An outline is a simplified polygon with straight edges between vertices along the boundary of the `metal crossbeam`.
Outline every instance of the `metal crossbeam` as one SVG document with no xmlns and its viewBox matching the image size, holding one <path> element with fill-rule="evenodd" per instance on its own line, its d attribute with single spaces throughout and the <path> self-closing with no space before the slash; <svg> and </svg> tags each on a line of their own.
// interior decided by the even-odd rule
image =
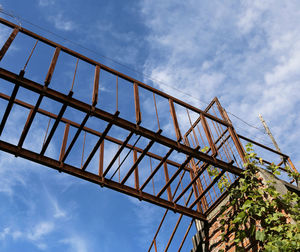
<svg viewBox="0 0 300 252">
<path fill-rule="evenodd" d="M 221 106 L 216 97 L 205 110 L 201 110 L 139 81 L 45 38 L 1 18 L 0 23 L 13 29 L 0 51 L 0 61 L 4 57 L 8 57 L 7 51 L 19 32 L 36 41 L 23 69 L 18 73 L 7 70 L 6 64 L 0 68 L 0 78 L 7 81 L 14 87 L 11 95 L 0 93 L 0 98 L 7 101 L 0 124 L 0 134 L 10 130 L 5 128 L 11 112 L 14 105 L 19 105 L 24 113 L 28 115 L 26 122 L 16 145 L 0 140 L 0 150 L 10 153 L 54 169 L 120 192 L 182 214 L 177 224 L 166 247 L 168 249 L 183 215 L 206 221 L 206 212 L 211 211 L 220 197 L 215 192 L 215 197 L 210 195 L 215 185 L 223 175 L 229 179 L 239 177 L 243 170 L 244 150 L 240 140 L 249 140 L 258 146 L 286 158 L 292 164 L 288 156 L 277 152 L 252 140 L 237 134 L 226 112 Z M 24 77 L 25 69 L 38 42 L 48 47 L 54 51 L 44 82 L 40 83 Z M 64 56 L 59 59 L 61 51 L 76 60 L 76 65 L 71 89 L 67 95 L 49 87 L 52 79 L 60 65 L 55 63 L 59 60 L 64 60 Z M 73 88 L 79 59 L 95 69 L 93 83 L 87 83 L 93 89 L 90 102 L 84 102 L 73 97 Z M 26 137 L 32 133 L 30 130 L 34 122 L 39 123 L 37 114 L 42 114 L 50 120 L 55 119 L 48 136 L 48 125 L 41 150 L 29 150 L 23 147 Z M 105 110 L 103 104 L 107 100 L 101 98 L 101 90 L 103 72 L 112 75 L 116 81 L 116 112 L 112 113 Z M 156 103 L 156 99 L 169 105 L 169 117 L 173 126 L 166 135 L 161 134 L 161 125 L 159 121 L 159 108 Z M 125 113 L 119 116 L 118 98 L 123 95 L 134 105 L 134 123 Z M 81 164 L 70 164 L 67 158 L 77 153 L 79 148 L 73 147 L 84 130 L 84 137 Z M 39 95 L 35 104 L 30 104 L 16 98 L 20 88 L 24 88 L 33 95 Z M 97 141 L 84 163 L 85 135 L 97 136 Z M 59 114 L 54 114 L 40 107 L 45 98 L 60 105 Z M 153 96 L 154 106 L 149 114 L 143 114 L 143 108 L 144 94 L 149 93 Z M 176 111 L 186 111 L 191 126 L 186 133 L 182 136 L 181 119 Z M 50 144 L 54 144 L 56 148 L 60 148 L 60 154 L 58 158 L 52 158 L 44 156 Z M 102 133 L 94 125 L 90 127 L 86 126 L 91 116 L 107 125 Z M 143 125 L 144 121 L 151 113 L 156 116 L 158 130 Z M 109 155 L 107 141 L 119 149 L 104 170 L 104 164 Z M 131 96 L 118 92 L 118 82 L 121 78 L 128 83 L 127 90 L 131 90 Z M 84 118 L 79 124 L 75 115 L 65 119 L 67 109 L 72 109 L 79 113 L 84 113 Z M 90 172 L 91 161 L 99 149 L 99 160 L 96 173 Z M 217 167 L 220 171 L 219 175 L 213 178 L 205 175 L 209 166 Z M 59 124 L 64 126 L 63 135 L 58 145 L 55 138 L 56 132 L 60 131 Z M 134 186 L 129 186 L 127 182 L 130 176 L 134 176 Z M 75 133 L 68 144 L 69 133 L 70 129 L 75 129 Z M 185 162 L 178 162 L 177 155 L 185 156 Z M 139 137 L 134 144 L 130 143 L 134 134 Z M 127 154 L 120 164 L 120 158 L 126 148 Z M 177 170 L 169 178 L 170 166 Z M 197 120 L 191 121 L 190 113 L 196 114 Z M 159 176 L 161 168 L 164 175 L 165 183 Z M 156 167 L 152 170 L 152 158 L 156 161 Z M 200 147 L 210 147 L 204 152 L 199 151 Z M 143 144 L 139 139 L 149 143 L 144 147 L 139 147 Z M 147 186 L 152 181 L 153 193 Z M 132 151 L 134 159 L 126 159 Z M 118 159 L 119 163 L 117 170 L 113 167 Z M 106 178 L 110 171 L 114 172 L 112 177 Z M 162 150 L 168 150 L 164 157 L 161 153 Z M 119 181 L 114 176 L 119 171 Z M 175 180 L 180 177 L 179 182 L 175 187 Z M 153 243 L 156 249 L 156 239 Z M 151 148 L 157 144 L 158 148 Z M 128 173 L 123 174 L 125 168 Z M 194 203 L 188 205 L 189 200 Z M 125 130 L 126 137 L 122 135 Z M 197 210 L 192 209 L 197 205 Z M 210 205 L 207 203 L 210 197 Z M 118 131 L 111 130 L 112 127 Z M 232 160 L 236 161 L 234 166 Z M 120 171 L 122 165 L 122 176 Z M 150 168 L 148 162 L 150 158 Z"/>
<path fill-rule="evenodd" d="M 30 151 L 0 140 L 0 150 L 4 151 L 9 153 L 49 167 L 54 169 L 77 177 L 91 182 L 99 185 L 104 186 L 109 188 L 137 198 L 157 205 L 194 218 L 199 219 L 206 220 L 205 215 L 196 211 L 189 209 L 186 207 L 181 206 L 160 198 L 158 198 L 148 193 L 140 191 L 128 186 L 124 185 L 120 185 L 119 183 L 106 179 L 102 180 L 99 176 L 92 173 L 88 172 L 67 164 L 63 164 L 56 160 L 48 157 L 42 156 L 37 153 Z"/>
</svg>

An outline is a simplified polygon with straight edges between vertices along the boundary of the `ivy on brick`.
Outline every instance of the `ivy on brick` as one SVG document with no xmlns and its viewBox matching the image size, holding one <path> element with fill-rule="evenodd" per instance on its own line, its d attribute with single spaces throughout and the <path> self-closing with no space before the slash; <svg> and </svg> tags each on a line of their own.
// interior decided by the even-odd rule
<svg viewBox="0 0 300 252">
<path fill-rule="evenodd" d="M 222 240 L 225 244 L 229 244 L 233 243 L 237 251 L 244 251 L 248 244 L 254 245 L 256 251 L 300 251 L 300 197 L 296 193 L 288 191 L 285 195 L 281 194 L 275 189 L 275 180 L 263 181 L 259 174 L 259 168 L 263 166 L 275 176 L 280 174 L 279 167 L 272 163 L 271 165 L 265 166 L 262 161 L 253 150 L 252 145 L 248 144 L 246 147 L 246 158 L 245 169 L 241 178 L 237 181 L 237 185 L 229 189 L 229 198 L 228 203 L 221 207 L 221 213 L 220 220 L 222 235 Z M 227 180 L 226 176 L 222 176 L 218 184 L 221 192 L 228 188 L 230 184 Z M 298 180 L 300 175 L 294 172 L 287 166 L 288 175 Z M 209 175 L 216 176 L 221 172 L 216 168 L 208 168 Z M 229 240 L 232 234 L 234 234 L 233 240 Z"/>
</svg>

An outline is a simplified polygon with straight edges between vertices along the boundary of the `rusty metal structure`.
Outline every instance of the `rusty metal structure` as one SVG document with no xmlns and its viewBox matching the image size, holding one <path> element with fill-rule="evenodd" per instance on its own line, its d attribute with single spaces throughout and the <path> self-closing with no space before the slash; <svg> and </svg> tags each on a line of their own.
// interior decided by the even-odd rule
<svg viewBox="0 0 300 252">
<path fill-rule="evenodd" d="M 247 142 L 253 143 L 261 157 L 265 153 L 264 163 L 268 163 L 268 158 L 272 155 L 278 158 L 281 169 L 285 170 L 281 158 L 287 161 L 292 168 L 297 171 L 288 156 L 237 133 L 234 128 L 225 110 L 216 97 L 204 111 L 102 64 L 4 19 L 0 18 L 0 24 L 11 31 L 5 43 L 1 45 L 0 58 L 1 62 L 7 57 L 7 53 L 19 35 L 32 42 L 32 48 L 26 48 L 28 54 L 23 68 L 11 70 L 0 66 L 0 78 L 11 87 L 12 92 L 0 93 L 0 97 L 6 104 L 0 122 L 0 137 L 6 129 L 8 119 L 14 107 L 18 107 L 27 118 L 23 125 L 17 125 L 21 129 L 19 139 L 14 143 L 0 139 L 0 150 L 26 159 L 99 185 L 159 206 L 167 210 L 158 229 L 158 232 L 169 210 L 179 213 L 179 218 L 164 251 L 167 251 L 183 216 L 191 217 L 191 221 L 178 249 L 179 252 L 195 219 L 206 221 L 206 216 L 226 194 L 220 192 L 216 184 L 224 173 L 232 184 L 238 178 L 243 170 L 244 156 L 243 145 Z M 37 46 L 42 46 L 53 52 L 47 63 L 48 65 L 43 84 L 34 80 L 27 69 L 32 57 L 38 53 Z M 73 77 L 68 90 L 63 92 L 51 87 L 52 81 L 59 66 L 58 62 L 66 58 L 74 63 Z M 85 82 L 87 93 L 92 90 L 86 102 L 76 98 L 75 83 L 79 62 L 84 63 L 93 69 L 93 80 Z M 105 105 L 101 101 L 103 77 L 109 75 L 109 81 L 114 97 L 111 102 L 115 107 L 114 111 L 105 109 Z M 26 139 L 35 132 L 31 130 L 34 125 L 46 121 L 45 136 L 38 136 L 40 146 L 25 147 Z M 133 118 L 122 112 L 121 99 L 128 101 L 133 105 Z M 16 98 L 21 89 L 36 97 L 32 103 Z M 57 113 L 41 106 L 45 100 L 56 103 Z M 219 176 L 212 178 L 206 170 L 209 166 L 219 168 Z M 58 156 L 52 155 L 47 152 L 51 144 L 61 150 Z M 161 117 L 168 118 L 171 126 L 163 128 Z M 157 231 L 149 249 L 157 250 L 156 241 Z M 88 152 L 86 140 L 89 136 L 94 141 Z M 73 155 L 82 157 L 78 163 L 72 160 Z M 145 112 L 144 101 L 152 101 Z M 146 114 L 150 114 L 154 117 L 149 121 Z M 66 113 L 70 109 L 74 113 Z M 125 92 L 132 93 L 131 97 Z M 121 85 L 124 91 L 120 91 Z M 78 145 L 82 150 L 81 154 Z"/>
</svg>

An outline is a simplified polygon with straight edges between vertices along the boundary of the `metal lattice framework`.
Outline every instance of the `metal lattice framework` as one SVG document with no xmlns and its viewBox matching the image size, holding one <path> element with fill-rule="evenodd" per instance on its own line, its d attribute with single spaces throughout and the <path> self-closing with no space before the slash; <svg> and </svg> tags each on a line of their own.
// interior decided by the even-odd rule
<svg viewBox="0 0 300 252">
<path fill-rule="evenodd" d="M 18 106 L 27 116 L 26 124 L 20 125 L 22 131 L 16 144 L 0 139 L 0 150 L 7 152 L 57 170 L 157 205 L 181 214 L 167 246 L 168 247 L 183 215 L 205 221 L 207 213 L 211 211 L 223 196 L 215 185 L 224 173 L 232 183 L 243 172 L 244 152 L 242 145 L 243 141 L 251 142 L 255 145 L 288 161 L 291 167 L 295 169 L 288 156 L 245 137 L 237 134 L 226 112 L 216 97 L 205 110 L 201 110 L 178 99 L 67 48 L 6 20 L 0 18 L 1 23 L 12 30 L 10 35 L 0 51 L 0 60 L 5 59 L 6 54 L 13 42 L 20 34 L 35 42 L 23 68 L 16 72 L 0 67 L 0 78 L 8 82 L 13 88 L 10 94 L 0 93 L 0 98 L 6 101 L 6 106 L 0 123 L 0 136 L 5 129 L 10 114 L 14 106 Z M 48 47 L 54 52 L 45 77 L 44 83 L 38 83 L 31 78 L 27 78 L 27 66 L 38 44 Z M 66 94 L 51 88 L 51 82 L 61 54 L 67 55 L 76 61 L 73 81 L 70 89 Z M 90 102 L 84 102 L 74 97 L 74 81 L 79 60 L 94 68 L 94 79 L 91 85 L 93 89 Z M 112 112 L 105 111 L 98 102 L 101 91 L 101 84 L 100 75 L 104 72 L 114 77 L 116 84 L 115 96 L 116 110 Z M 32 149 L 25 148 L 24 144 L 34 123 L 38 121 L 41 115 L 49 121 L 45 136 L 40 136 L 41 147 Z M 118 86 L 121 80 L 126 81 L 128 92 L 133 92 L 132 101 L 134 105 L 134 112 L 135 122 L 129 119 L 118 110 L 118 100 L 124 95 L 118 92 Z M 157 129 L 144 126 L 143 121 L 145 117 L 142 110 L 141 97 L 140 93 L 146 91 L 153 99 L 153 114 L 156 118 L 153 124 L 157 125 Z M 82 153 L 81 163 L 75 164 L 70 161 L 70 156 L 78 151 L 77 143 L 83 138 L 83 152 L 85 147 L 85 140 L 87 133 L 96 140 L 85 160 Z M 159 115 L 160 111 L 156 100 L 167 104 L 169 116 L 173 125 L 173 135 L 164 133 L 160 125 Z M 34 103 L 29 103 L 16 98 L 21 87 L 39 98 Z M 60 106 L 59 113 L 54 113 L 40 107 L 45 98 L 55 102 Z M 55 157 L 46 154 L 51 143 L 61 150 L 59 156 Z M 209 165 L 220 169 L 219 175 L 212 179 L 206 170 Z M 70 108 L 79 113 L 84 115 L 80 122 L 76 116 L 66 116 L 66 111 Z M 104 130 L 100 131 L 96 124 L 87 125 L 93 117 L 104 125 Z M 183 110 L 189 126 L 183 132 L 180 126 L 182 119 Z M 117 150 L 111 158 L 106 147 L 108 143 L 115 146 Z M 56 133 L 62 125 L 64 130 L 59 138 Z M 121 137 L 117 134 L 118 130 L 125 132 Z M 156 234 L 151 245 L 156 246 L 155 242 Z M 131 153 L 133 158 L 126 159 Z M 128 165 L 121 166 L 126 161 Z M 192 221 L 187 231 L 191 229 Z"/>
</svg>

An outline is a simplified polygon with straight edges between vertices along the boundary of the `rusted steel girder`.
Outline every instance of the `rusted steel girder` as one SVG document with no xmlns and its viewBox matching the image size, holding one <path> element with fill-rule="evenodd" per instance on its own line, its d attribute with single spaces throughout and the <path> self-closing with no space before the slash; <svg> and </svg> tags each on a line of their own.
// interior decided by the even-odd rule
<svg viewBox="0 0 300 252">
<path fill-rule="evenodd" d="M 136 83 L 139 86 L 151 92 L 163 97 L 167 99 L 171 99 L 173 102 L 183 106 L 197 113 L 202 114 L 206 117 L 216 121 L 220 123 L 225 126 L 230 126 L 231 124 L 200 109 L 193 106 L 174 97 L 166 93 L 156 89 L 148 85 L 129 76 L 117 71 L 102 64 L 85 56 L 70 49 L 52 41 L 35 33 L 30 31 L 25 28 L 21 27 L 0 17 L 0 23 L 12 28 L 20 29 L 19 32 L 25 34 L 46 44 L 52 47 L 56 48 L 60 48 L 62 52 L 64 52 L 88 63 L 95 66 L 98 66 L 106 71 L 123 79 L 132 83 Z"/>
<path fill-rule="evenodd" d="M 117 158 L 119 154 L 120 154 L 123 148 L 127 147 L 126 148 L 135 150 L 141 154 L 144 150 L 138 147 L 130 145 L 127 140 L 122 141 L 116 138 L 106 135 L 105 139 L 113 143 L 115 143 L 121 146 L 120 150 L 118 152 L 115 157 Z M 160 161 L 162 160 L 168 164 L 169 164 L 176 167 L 180 167 L 181 164 L 174 161 L 158 155 L 154 153 L 148 151 L 145 155 Z M 39 108 L 37 112 L 48 117 L 56 120 L 59 116 L 55 114 L 47 111 L 43 109 Z M 35 106 L 20 100 L 16 99 L 15 98 L 14 103 L 28 109 L 33 109 L 34 107 Z M 62 117 L 60 121 L 74 127 L 78 129 L 80 126 L 80 124 L 66 118 Z M 83 130 L 93 135 L 100 137 L 102 136 L 102 133 L 88 127 L 84 126 Z M 11 100 L 11 97 L 7 95 L 0 92 L 0 98 L 9 101 Z M 184 166 L 184 170 L 189 171 L 191 170 L 188 166 Z M 131 132 L 130 135 L 131 136 L 135 133 Z M 124 143 L 124 147 L 122 148 L 122 147 Z M 107 166 L 110 167 L 111 165 Z M 141 190 L 143 189 L 142 187 Z"/>
<path fill-rule="evenodd" d="M 26 159 L 54 169 L 77 177 L 91 182 L 123 193 L 137 198 L 157 205 L 166 208 L 193 218 L 202 220 L 206 220 L 205 215 L 201 213 L 180 205 L 171 202 L 133 188 L 116 182 L 97 175 L 58 161 L 54 159 L 40 155 L 40 154 L 30 151 L 0 140 L 0 150 L 4 151 L 9 153 Z"/>
<path fill-rule="evenodd" d="M 114 115 L 95 107 L 92 112 L 92 106 L 54 90 L 49 88 L 45 88 L 44 86 L 25 78 L 20 78 L 15 74 L 7 70 L 0 68 L 0 77 L 8 81 L 12 84 L 16 83 L 25 88 L 37 93 L 42 94 L 47 97 L 58 102 L 63 103 L 67 103 L 71 107 L 85 113 L 90 113 L 94 116 L 107 122 L 114 121 L 114 124 L 120 127 L 133 132 L 138 135 L 140 135 L 168 147 L 176 150 L 187 155 L 203 161 L 208 163 L 214 166 L 218 167 L 237 175 L 241 175 L 242 169 L 229 164 L 223 161 L 210 156 L 195 149 L 189 147 L 164 136 L 159 135 L 159 134 L 145 128 L 132 123 L 124 119 L 120 118 L 114 118 Z"/>
</svg>

